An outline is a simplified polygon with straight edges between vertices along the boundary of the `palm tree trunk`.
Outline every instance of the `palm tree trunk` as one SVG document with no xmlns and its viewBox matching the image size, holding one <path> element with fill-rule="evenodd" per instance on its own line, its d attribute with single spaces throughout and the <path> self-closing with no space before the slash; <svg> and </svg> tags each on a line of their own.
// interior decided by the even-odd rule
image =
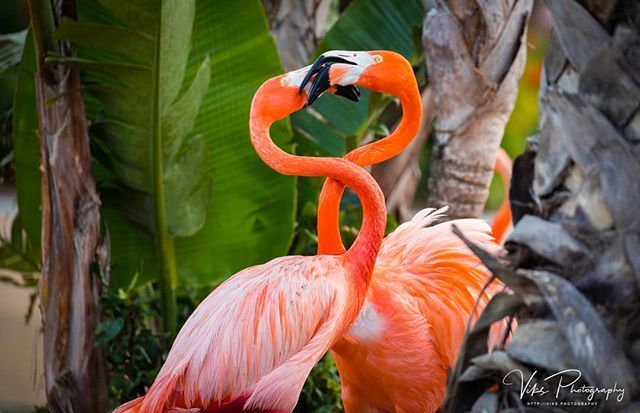
<svg viewBox="0 0 640 413">
<path fill-rule="evenodd" d="M 429 206 L 438 207 L 449 204 L 449 215 L 454 218 L 465 217 L 479 217 L 483 211 L 498 149 L 507 122 L 515 104 L 519 79 L 523 72 L 526 56 L 526 36 L 529 17 L 534 0 L 438 0 L 426 13 L 423 36 L 429 80 L 433 87 L 436 110 L 433 155 L 430 166 L 429 186 Z"/>
<path fill-rule="evenodd" d="M 55 41 L 53 35 L 54 24 L 64 15 L 73 17 L 74 5 L 72 1 L 59 1 L 54 11 L 50 0 L 29 0 L 29 9 L 37 54 L 38 68 L 35 80 L 42 162 L 42 276 L 40 284 L 40 297 L 43 319 L 45 378 L 48 408 L 52 412 L 106 412 L 106 386 L 102 354 L 94 346 L 96 328 L 99 321 L 99 282 L 94 269 L 99 238 L 100 203 L 91 171 L 91 159 L 83 101 L 79 91 L 80 79 L 77 69 L 57 65 L 51 66 L 45 63 L 46 53 L 54 52 L 69 56 L 70 51 L 67 45 Z"/>
<path fill-rule="evenodd" d="M 266 12 L 272 34 L 274 35 L 285 70 L 293 70 L 306 65 L 324 33 L 328 14 L 332 1 L 328 0 L 262 0 Z"/>
<path fill-rule="evenodd" d="M 640 221 L 635 206 L 640 203 L 640 42 L 640 3 L 634 0 L 596 1 L 550 0 L 545 3 L 552 17 L 553 36 L 545 62 L 540 95 L 541 106 L 540 133 L 526 153 L 515 162 L 511 196 L 516 226 L 508 240 L 509 266 L 502 265 L 478 250 L 495 274 L 514 291 L 509 296 L 495 299 L 483 315 L 485 324 L 471 331 L 450 381 L 447 411 L 503 411 L 546 401 L 584 403 L 587 395 L 568 391 L 544 396 L 519 395 L 519 386 L 506 386 L 501 378 L 514 369 L 522 370 L 524 384 L 530 379 L 529 386 L 545 386 L 544 378 L 564 369 L 579 369 L 582 376 L 577 388 L 584 384 L 601 388 L 617 388 L 618 392 L 607 400 L 601 395 L 595 395 L 595 406 L 580 406 L 580 411 L 640 412 L 640 301 Z M 520 324 L 508 348 L 486 354 L 480 345 L 488 323 L 518 312 Z M 553 412 L 577 411 L 577 407 L 555 406 Z"/>
</svg>

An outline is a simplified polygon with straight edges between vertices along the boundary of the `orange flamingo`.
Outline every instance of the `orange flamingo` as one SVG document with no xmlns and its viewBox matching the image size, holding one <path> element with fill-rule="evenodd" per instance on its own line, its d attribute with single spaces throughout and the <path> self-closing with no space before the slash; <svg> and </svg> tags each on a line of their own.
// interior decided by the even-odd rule
<svg viewBox="0 0 640 413">
<path fill-rule="evenodd" d="M 344 405 L 346 413 L 383 412 L 435 412 L 445 396 L 447 369 L 453 364 L 464 335 L 468 319 L 474 312 L 474 304 L 490 276 L 487 270 L 452 232 L 452 225 L 456 225 L 475 243 L 496 253 L 499 249 L 486 222 L 474 219 L 463 219 L 435 224 L 442 217 L 444 210 L 425 209 L 384 239 L 376 262 L 373 276 L 364 305 L 357 319 L 344 338 L 336 343 L 332 349 L 341 378 Z M 386 138 L 359 148 L 344 157 L 362 166 L 387 160 L 403 149 L 418 133 L 422 110 L 419 93 L 411 65 L 401 55 L 386 51 L 369 52 L 329 52 L 321 56 L 307 75 L 307 80 L 316 75 L 309 93 L 310 103 L 326 89 L 337 92 L 336 86 L 343 88 L 356 85 L 397 96 L 402 104 L 403 118 L 394 132 Z M 344 251 L 338 227 L 339 202 L 344 188 L 339 182 L 328 178 L 320 196 L 318 217 L 319 249 L 323 253 L 339 254 Z M 500 287 L 494 283 L 488 293 L 483 293 L 477 310 L 481 310 L 487 302 L 491 293 Z M 492 340 L 496 339 L 499 332 L 494 331 Z"/>
<path fill-rule="evenodd" d="M 346 160 L 335 158 L 309 158 L 290 155 L 279 149 L 270 139 L 269 130 L 272 123 L 303 107 L 307 101 L 306 94 L 299 95 L 298 89 L 308 67 L 267 80 L 256 92 L 251 107 L 250 121 L 251 141 L 259 156 L 272 168 L 285 175 L 326 176 L 337 179 L 354 189 L 361 201 L 364 213 L 362 230 L 351 248 L 342 255 L 294 256 L 284 257 L 240 271 L 218 287 L 197 307 L 177 336 L 166 361 L 146 395 L 117 408 L 114 413 L 203 412 L 289 412 L 293 410 L 307 376 L 314 365 L 331 346 L 342 337 L 357 316 L 364 301 L 376 256 L 383 237 L 386 218 L 383 195 L 371 176 L 361 168 Z"/>
<path fill-rule="evenodd" d="M 509 201 L 509 193 L 512 170 L 512 160 L 503 148 L 499 148 L 494 169 L 502 180 L 505 192 L 505 196 L 501 204 L 492 221 L 492 233 L 497 242 L 501 244 L 503 243 L 512 226 L 512 216 Z"/>
<path fill-rule="evenodd" d="M 402 55 L 389 51 L 354 52 L 350 51 L 331 51 L 321 55 L 311 67 L 301 85 L 306 86 L 313 76 L 314 81 L 309 92 L 309 104 L 311 104 L 326 90 L 358 102 L 359 94 L 356 85 L 378 92 L 390 94 L 399 99 L 403 115 L 400 122 L 392 134 L 385 138 L 356 149 L 343 157 L 363 167 L 385 161 L 397 155 L 413 140 L 420 128 L 422 113 L 422 103 L 417 83 L 410 63 Z M 318 238 L 326 241 L 319 244 L 318 254 L 338 254 L 344 251 L 339 232 L 335 230 L 338 223 L 339 203 L 328 201 L 341 199 L 345 186 L 329 178 L 322 189 L 318 206 L 318 217 L 326 217 L 318 220 Z M 512 165 L 511 159 L 503 148 L 499 148 L 494 169 L 504 183 L 506 195 L 492 221 L 492 233 L 497 242 L 501 244 L 509 231 L 512 219 L 508 196 Z"/>
</svg>

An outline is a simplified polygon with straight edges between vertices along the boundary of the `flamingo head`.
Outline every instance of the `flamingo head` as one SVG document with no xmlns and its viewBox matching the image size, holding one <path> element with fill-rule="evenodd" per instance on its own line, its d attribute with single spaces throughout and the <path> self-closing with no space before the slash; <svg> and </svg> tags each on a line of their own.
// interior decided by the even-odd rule
<svg viewBox="0 0 640 413">
<path fill-rule="evenodd" d="M 403 86 L 407 86 L 407 81 L 415 81 L 411 64 L 401 55 L 391 51 L 380 50 L 376 51 L 331 51 L 323 53 L 307 71 L 299 87 L 299 93 L 307 92 L 308 104 L 312 104 L 320 95 L 326 91 L 357 101 L 360 94 L 356 86 L 361 86 L 376 92 L 393 94 L 397 96 L 399 92 L 403 90 Z M 311 87 L 307 89 L 310 80 L 312 82 Z"/>
<path fill-rule="evenodd" d="M 305 106 L 308 100 L 311 84 L 301 86 L 311 66 L 306 67 L 283 74 L 269 79 L 262 84 L 254 96 L 253 106 L 261 112 L 262 117 L 272 122 L 282 119 Z"/>
</svg>

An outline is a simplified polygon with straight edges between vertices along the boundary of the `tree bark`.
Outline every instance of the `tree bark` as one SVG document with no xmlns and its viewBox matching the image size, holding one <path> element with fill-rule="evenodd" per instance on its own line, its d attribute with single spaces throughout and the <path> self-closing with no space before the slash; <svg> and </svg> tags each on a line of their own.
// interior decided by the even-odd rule
<svg viewBox="0 0 640 413">
<path fill-rule="evenodd" d="M 516 160 L 510 193 L 516 225 L 506 244 L 509 251 L 507 266 L 478 251 L 493 272 L 514 291 L 508 299 L 494 299 L 483 315 L 486 323 L 514 313 L 519 315 L 519 324 L 509 347 L 487 355 L 479 346 L 483 331 L 474 328 L 464 346 L 450 382 L 446 411 L 514 411 L 526 403 L 501 381 L 504 375 L 515 368 L 525 372 L 523 378 L 529 387 L 546 385 L 542 379 L 566 368 L 581 370 L 583 384 L 605 388 L 625 389 L 621 399 L 595 396 L 596 406 L 580 407 L 580 411 L 640 412 L 640 302 L 640 224 L 635 206 L 640 203 L 640 16 L 640 3 L 635 0 L 549 0 L 545 2 L 552 18 L 553 34 L 544 66 L 541 90 L 540 135 L 532 140 L 529 150 Z M 585 402 L 585 394 L 566 392 L 558 399 L 528 396 L 533 401 Z M 578 411 L 574 408 L 557 406 L 554 412 Z"/>
<path fill-rule="evenodd" d="M 312 54 L 324 33 L 328 14 L 332 1 L 328 0 L 262 0 L 266 12 L 272 34 L 274 35 L 285 70 L 290 71 L 307 65 Z"/>
<path fill-rule="evenodd" d="M 96 251 L 99 241 L 100 204 L 91 170 L 91 158 L 83 100 L 79 91 L 80 81 L 78 70 L 60 65 L 50 66 L 45 63 L 46 52 L 56 52 L 68 57 L 70 53 L 68 45 L 53 41 L 53 27 L 63 14 L 73 18 L 73 2 L 58 2 L 54 11 L 50 0 L 30 0 L 31 25 L 36 45 L 38 68 L 35 79 L 41 149 L 42 197 L 42 274 L 40 284 L 40 299 L 43 319 L 45 379 L 48 408 L 50 412 L 106 412 L 106 385 L 102 354 L 94 346 L 96 328 L 99 321 L 99 279 L 95 273 Z"/>
<path fill-rule="evenodd" d="M 435 207 L 449 205 L 449 214 L 452 218 L 479 217 L 483 211 L 499 145 L 507 122 L 515 104 L 519 79 L 523 72 L 526 56 L 526 36 L 529 17 L 533 4 L 533 0 L 436 0 L 427 12 L 424 24 L 423 36 L 429 80 L 432 85 L 436 109 L 433 157 L 431 161 L 429 183 L 429 205 Z"/>
</svg>

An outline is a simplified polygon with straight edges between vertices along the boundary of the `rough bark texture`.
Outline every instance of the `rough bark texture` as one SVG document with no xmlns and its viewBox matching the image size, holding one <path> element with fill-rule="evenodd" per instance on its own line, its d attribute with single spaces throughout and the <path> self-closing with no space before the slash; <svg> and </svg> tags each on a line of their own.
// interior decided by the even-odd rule
<svg viewBox="0 0 640 413">
<path fill-rule="evenodd" d="M 274 35 L 285 70 L 293 70 L 305 66 L 308 62 L 319 41 L 323 36 L 328 13 L 332 2 L 331 0 L 262 0 L 266 12 L 272 34 Z"/>
<path fill-rule="evenodd" d="M 431 161 L 429 184 L 429 205 L 435 207 L 450 205 L 450 217 L 479 217 L 484 209 L 497 152 L 507 122 L 515 104 L 518 81 L 523 71 L 526 57 L 526 31 L 534 0 L 436 0 L 430 5 L 425 19 L 423 36 L 429 79 L 433 87 L 436 109 L 433 157 Z"/>
<path fill-rule="evenodd" d="M 541 106 L 540 135 L 532 140 L 529 150 L 515 163 L 510 196 L 514 211 L 515 229 L 507 241 L 508 263 L 501 263 L 477 250 L 497 277 L 504 281 L 515 293 L 494 299 L 483 315 L 485 321 L 471 332 L 450 381 L 446 411 L 511 411 L 523 407 L 529 411 L 640 412 L 640 229 L 636 205 L 640 202 L 640 3 L 635 0 L 551 0 L 545 2 L 553 21 L 553 36 L 545 63 L 540 95 Z M 602 388 L 624 389 L 624 394 L 616 392 L 606 402 L 603 395 L 595 395 L 595 405 L 536 405 L 529 402 L 586 402 L 586 394 L 566 391 L 555 399 L 556 382 L 544 382 L 544 378 L 563 369 L 580 369 L 582 377 L 575 387 L 585 384 Z M 481 341 L 490 322 L 515 313 L 519 314 L 519 325 L 509 347 L 487 355 Z M 521 369 L 525 385 L 552 388 L 551 394 L 520 397 L 520 380 L 514 378 L 514 386 L 505 386 L 501 379 L 512 369 Z"/>
<path fill-rule="evenodd" d="M 44 53 L 52 49 L 64 55 L 71 55 L 66 44 L 57 45 L 50 38 L 53 17 L 58 21 L 62 14 L 73 10 L 71 3 L 59 2 L 53 13 L 45 1 L 32 0 L 29 4 L 39 62 L 36 77 L 36 102 L 38 113 L 42 163 L 42 275 L 40 283 L 40 299 L 43 318 L 45 381 L 49 412 L 106 412 L 105 381 L 103 358 L 94 345 L 96 327 L 99 321 L 99 284 L 94 266 L 99 239 L 100 204 L 91 170 L 91 158 L 83 100 L 79 91 L 80 81 L 77 69 L 61 66 L 49 66 L 44 63 Z M 53 104 L 46 102 L 57 97 Z"/>
<path fill-rule="evenodd" d="M 421 129 L 417 136 L 405 150 L 397 156 L 379 164 L 373 165 L 371 169 L 372 174 L 380 186 L 385 196 L 387 213 L 396 214 L 400 222 L 404 222 L 410 219 L 414 213 L 411 209 L 417 188 L 421 177 L 421 173 L 418 163 L 418 158 L 429 136 L 434 110 L 431 89 L 427 88 L 422 93 L 422 101 L 423 113 Z"/>
</svg>

